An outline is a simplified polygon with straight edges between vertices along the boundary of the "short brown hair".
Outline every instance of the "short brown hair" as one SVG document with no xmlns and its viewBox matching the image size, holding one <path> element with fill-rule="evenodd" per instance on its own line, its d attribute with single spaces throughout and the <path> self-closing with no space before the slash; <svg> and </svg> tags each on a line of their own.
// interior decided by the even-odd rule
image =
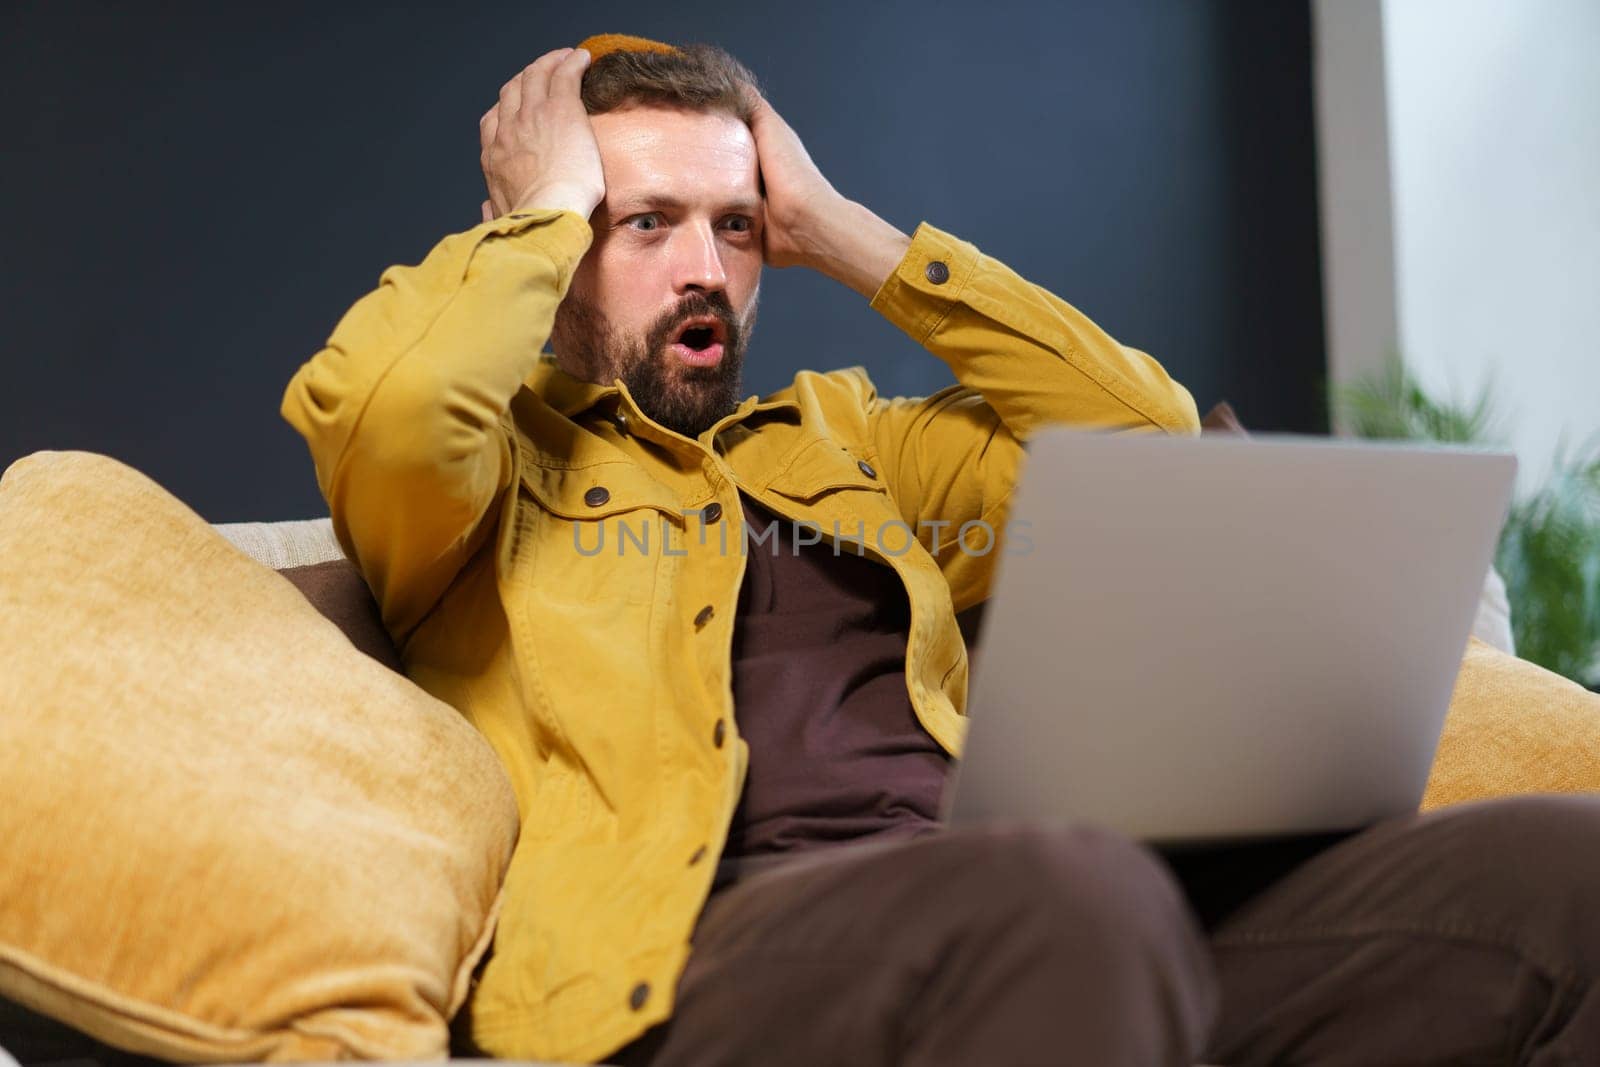
<svg viewBox="0 0 1600 1067">
<path fill-rule="evenodd" d="M 594 59 L 583 75 L 581 95 L 586 111 L 592 115 L 638 105 L 663 105 L 697 111 L 721 110 L 730 113 L 748 125 L 754 113 L 754 93 L 761 91 L 754 75 L 727 51 L 710 44 L 689 44 L 670 52 L 640 51 L 614 51 Z"/>
</svg>

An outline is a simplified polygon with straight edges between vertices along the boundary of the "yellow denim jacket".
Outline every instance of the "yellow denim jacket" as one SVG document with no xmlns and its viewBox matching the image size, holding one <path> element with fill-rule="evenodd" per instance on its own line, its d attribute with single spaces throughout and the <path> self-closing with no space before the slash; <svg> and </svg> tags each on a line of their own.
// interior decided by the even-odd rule
<svg viewBox="0 0 1600 1067">
<path fill-rule="evenodd" d="M 1199 427 L 1193 399 L 1151 357 L 1121 346 L 1070 305 L 926 222 L 870 305 L 951 367 L 959 384 L 926 398 L 880 398 L 862 369 L 798 374 L 792 385 L 760 401 L 750 398 L 695 441 L 665 430 L 641 414 L 623 386 L 578 382 L 540 352 L 591 233 L 585 220 L 567 211 L 511 215 L 446 238 L 416 267 L 391 267 L 290 382 L 281 413 L 307 439 L 339 539 L 370 584 L 413 680 L 469 717 L 496 749 L 516 790 L 522 822 L 495 944 L 469 1006 L 471 1039 L 500 1058 L 588 1060 L 604 1056 L 670 1015 L 674 991 L 743 781 L 747 759 L 730 694 L 731 645 L 745 540 L 740 493 L 829 537 L 863 544 L 902 578 L 912 610 L 905 679 L 920 722 L 953 755 L 962 745 L 968 662 L 954 613 L 984 599 L 1000 549 L 996 544 L 1028 434 L 1047 423 L 1191 433 Z"/>
</svg>

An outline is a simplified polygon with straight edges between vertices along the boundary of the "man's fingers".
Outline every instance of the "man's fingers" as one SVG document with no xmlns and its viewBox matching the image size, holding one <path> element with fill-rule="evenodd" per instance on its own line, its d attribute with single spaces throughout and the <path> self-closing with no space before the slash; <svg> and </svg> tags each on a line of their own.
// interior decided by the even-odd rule
<svg viewBox="0 0 1600 1067">
<path fill-rule="evenodd" d="M 521 104 L 522 90 L 522 71 L 503 84 L 498 95 L 498 109 L 507 117 L 515 115 Z"/>
<path fill-rule="evenodd" d="M 525 104 L 530 105 L 548 98 L 551 75 L 577 51 L 568 47 L 547 52 L 503 84 L 499 92 L 497 104 L 489 109 L 480 119 L 480 146 L 486 153 L 503 121 L 512 121 Z M 580 64 L 574 63 L 580 77 L 587 60 Z"/>
<path fill-rule="evenodd" d="M 603 171 L 593 133 L 582 109 L 578 82 L 589 60 L 588 53 L 565 47 L 540 56 L 501 89 L 499 103 L 480 119 L 481 161 L 494 216 L 501 217 L 532 196 L 554 196 L 562 201 L 554 206 L 571 206 L 588 214 L 603 195 Z M 559 72 L 561 81 L 551 83 Z"/>
<path fill-rule="evenodd" d="M 522 100 L 529 105 L 542 101 L 549 97 L 551 73 L 575 50 L 565 47 L 545 54 L 524 70 L 520 76 Z"/>
<path fill-rule="evenodd" d="M 764 97 L 756 96 L 758 102 L 752 117 L 752 124 L 759 123 L 771 126 L 776 129 L 793 133 L 792 128 Z"/>
<path fill-rule="evenodd" d="M 585 50 L 573 49 L 553 71 L 550 78 L 549 93 L 552 98 L 581 98 L 581 81 L 590 61 L 590 54 Z"/>
<path fill-rule="evenodd" d="M 494 139 L 498 124 L 498 106 L 489 109 L 480 119 L 480 146 L 483 151 L 487 152 Z"/>
<path fill-rule="evenodd" d="M 752 123 L 763 118 L 765 113 L 775 113 L 770 104 L 759 91 L 747 83 L 743 88 L 745 97 L 752 113 Z"/>
</svg>

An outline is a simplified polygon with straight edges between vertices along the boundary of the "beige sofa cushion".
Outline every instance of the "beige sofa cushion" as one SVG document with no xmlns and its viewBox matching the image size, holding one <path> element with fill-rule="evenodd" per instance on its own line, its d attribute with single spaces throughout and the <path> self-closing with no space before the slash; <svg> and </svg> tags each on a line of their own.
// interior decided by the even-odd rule
<svg viewBox="0 0 1600 1067">
<path fill-rule="evenodd" d="M 213 528 L 247 555 L 277 570 L 313 565 L 345 557 L 333 530 L 331 519 L 324 517 L 319 519 L 226 523 L 218 524 Z"/>
<path fill-rule="evenodd" d="M 1600 792 L 1600 696 L 1563 677 L 1472 638 L 1464 658 L 1422 804 L 1423 810 L 1484 798 L 1529 793 Z"/>
<path fill-rule="evenodd" d="M 453 710 L 359 652 L 284 578 L 244 555 L 152 481 L 110 459 L 79 453 L 40 453 L 15 463 L 0 481 L 0 828 L 0 995 L 125 1049 L 174 1060 L 426 1058 L 446 1053 L 448 1019 L 467 994 L 470 971 L 487 945 L 516 831 L 515 799 L 491 749 Z"/>
</svg>

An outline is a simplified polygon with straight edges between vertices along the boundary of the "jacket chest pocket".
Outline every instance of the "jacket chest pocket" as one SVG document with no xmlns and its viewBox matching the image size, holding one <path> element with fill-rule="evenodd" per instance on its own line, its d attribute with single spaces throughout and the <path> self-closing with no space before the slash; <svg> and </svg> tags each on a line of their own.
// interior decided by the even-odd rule
<svg viewBox="0 0 1600 1067">
<path fill-rule="evenodd" d="M 878 469 L 876 456 L 864 450 L 853 450 L 825 440 L 806 448 L 787 469 L 769 484 L 769 489 L 797 505 L 827 536 L 864 545 L 867 553 L 898 572 L 913 608 L 913 631 L 910 640 L 915 701 L 924 707 L 934 702 L 953 709 L 964 696 L 966 680 L 966 655 L 955 620 L 949 586 L 923 539 L 941 538 L 948 543 L 955 532 L 937 527 L 919 530 L 906 521 Z"/>
<path fill-rule="evenodd" d="M 683 549 L 684 512 L 672 492 L 628 462 L 607 462 L 573 469 L 525 465 L 521 472 L 517 510 L 518 536 L 516 567 L 532 604 L 551 603 L 588 606 L 602 614 L 620 605 L 654 603 L 665 571 Z"/>
<path fill-rule="evenodd" d="M 791 502 L 806 513 L 826 537 L 864 545 L 869 554 L 889 558 L 909 558 L 917 552 L 916 533 L 904 520 L 880 473 L 876 457 L 866 450 L 851 450 L 823 438 L 805 449 L 797 458 L 768 484 L 768 489 Z"/>
</svg>

